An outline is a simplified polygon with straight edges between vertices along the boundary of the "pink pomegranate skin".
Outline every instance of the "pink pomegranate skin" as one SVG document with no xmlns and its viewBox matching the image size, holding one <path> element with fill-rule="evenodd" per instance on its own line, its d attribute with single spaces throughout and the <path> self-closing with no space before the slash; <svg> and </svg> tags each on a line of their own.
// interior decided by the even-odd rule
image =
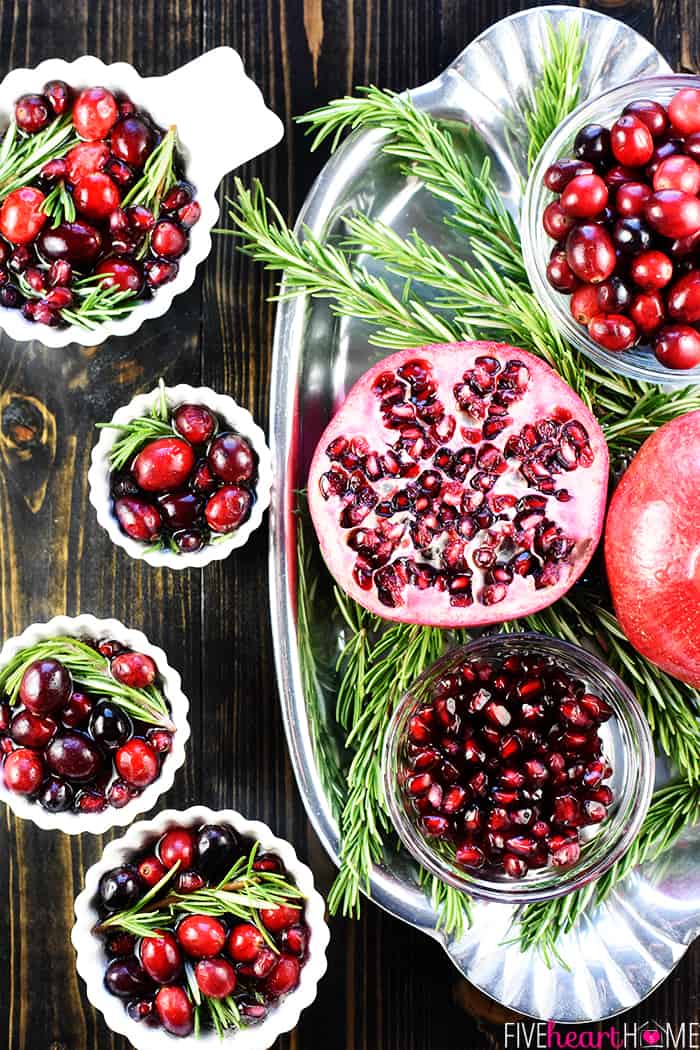
<svg viewBox="0 0 700 1050">
<path fill-rule="evenodd" d="M 602 533 L 608 478 L 608 454 L 604 436 L 596 420 L 575 393 L 548 365 L 525 351 L 503 344 L 478 341 L 421 347 L 392 354 L 363 375 L 353 387 L 321 437 L 313 457 L 308 478 L 309 505 L 323 558 L 338 584 L 361 605 L 388 620 L 445 627 L 486 625 L 518 618 L 550 605 L 569 589 L 590 561 Z M 555 418 L 557 431 L 574 422 L 585 428 L 581 461 L 547 472 L 546 519 L 560 537 L 557 561 L 532 554 L 534 527 L 525 534 L 512 519 L 522 520 L 522 498 L 541 498 L 545 491 L 522 475 L 519 462 L 505 451 L 509 438 L 518 442 L 523 427 Z M 506 375 L 527 374 L 527 380 L 515 398 L 492 409 L 489 395 L 483 415 L 462 408 L 455 390 L 466 390 L 461 402 L 471 397 L 464 376 L 485 367 L 477 359 L 497 361 L 497 382 L 507 385 Z M 418 427 L 433 451 L 426 456 L 412 448 L 413 465 L 393 409 L 376 390 L 391 387 L 391 376 L 408 375 L 427 364 L 426 382 L 401 379 L 408 394 L 398 412 L 414 412 L 404 404 L 422 393 L 424 407 L 408 425 Z M 438 497 L 428 509 L 433 518 L 387 510 L 387 504 L 414 492 L 425 471 L 440 474 Z M 498 477 L 484 496 L 483 510 L 465 515 L 464 506 L 480 500 L 476 476 L 485 446 L 496 447 Z M 436 469 L 436 451 L 445 458 L 472 447 L 476 464 L 459 478 Z M 362 530 L 391 535 L 389 560 L 357 551 Z M 416 541 L 416 525 L 455 513 L 457 519 L 433 532 L 431 545 Z M 334 450 L 345 441 L 351 449 L 368 447 L 360 467 L 340 464 Z M 500 495 L 512 504 L 483 527 L 473 524 Z M 386 463 L 387 457 L 400 458 L 408 476 L 389 476 L 374 460 Z M 483 570 L 474 559 L 475 552 L 490 546 L 495 553 L 494 564 Z M 517 556 L 527 564 L 529 543 L 532 568 L 521 574 L 504 564 Z M 493 414 L 498 410 L 510 423 L 494 436 Z M 368 506 L 359 506 L 350 489 L 360 485 Z M 505 533 L 515 528 L 522 542 L 513 545 Z M 494 573 L 512 577 L 504 585 Z"/>
<path fill-rule="evenodd" d="M 605 555 L 608 578 L 617 616 L 630 643 L 646 658 L 671 675 L 695 687 L 700 687 L 700 482 L 700 410 L 679 417 L 662 426 L 642 446 L 622 478 L 611 500 L 605 531 Z"/>
</svg>

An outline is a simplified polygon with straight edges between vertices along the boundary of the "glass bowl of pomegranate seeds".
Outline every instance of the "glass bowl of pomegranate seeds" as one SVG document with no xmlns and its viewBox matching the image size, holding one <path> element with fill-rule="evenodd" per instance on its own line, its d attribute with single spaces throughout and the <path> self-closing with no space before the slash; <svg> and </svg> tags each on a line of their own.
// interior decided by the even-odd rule
<svg viewBox="0 0 700 1050">
<path fill-rule="evenodd" d="M 278 142 L 282 131 L 279 119 L 266 109 L 260 92 L 245 75 L 240 58 L 231 48 L 217 48 L 164 77 L 143 78 L 127 63 L 108 65 L 89 55 L 70 63 L 51 59 L 32 69 L 15 69 L 0 83 L 0 127 L 4 128 L 0 149 L 0 327 L 16 340 L 37 339 L 53 347 L 75 342 L 93 346 L 110 336 L 133 333 L 145 319 L 163 315 L 174 297 L 192 284 L 197 266 L 211 250 L 210 232 L 218 217 L 217 185 L 228 171 Z M 228 107 L 212 106 L 208 95 L 214 82 L 233 102 Z"/>
<path fill-rule="evenodd" d="M 71 618 L 62 616 L 29 627 L 20 635 L 6 641 L 0 652 L 0 798 L 20 817 L 29 819 L 45 830 L 56 829 L 71 834 L 86 832 L 101 834 L 115 826 L 124 826 L 155 804 L 160 795 L 172 786 L 176 772 L 185 761 L 185 746 L 190 734 L 187 718 L 189 702 L 182 692 L 180 676 L 168 663 L 164 652 L 151 644 L 142 632 L 128 628 L 114 619 L 102 620 L 86 614 Z"/>
<path fill-rule="evenodd" d="M 405 846 L 422 865 L 447 882 L 480 898 L 511 903 L 543 900 L 565 894 L 602 875 L 622 855 L 637 834 L 650 801 L 654 779 L 654 754 L 650 731 L 636 699 L 615 673 L 593 654 L 577 646 L 539 633 L 488 635 L 445 655 L 416 680 L 392 717 L 384 752 L 384 785 L 393 823 Z"/>
<path fill-rule="evenodd" d="M 604 368 L 641 380 L 682 387 L 700 379 L 700 77 L 683 74 L 654 77 L 621 85 L 579 106 L 550 137 L 531 171 L 523 208 L 522 235 L 525 262 L 532 287 L 558 330 L 575 346 Z"/>
<path fill-rule="evenodd" d="M 196 1040 L 198 1045 L 219 1046 L 222 1039 L 246 1050 L 265 1050 L 297 1024 L 301 1011 L 315 1000 L 318 982 L 325 972 L 329 932 L 324 920 L 324 901 L 315 889 L 312 871 L 298 860 L 293 847 L 260 822 L 249 821 L 233 810 L 214 811 L 200 806 L 181 811 L 167 810 L 153 820 L 134 824 L 127 833 L 107 846 L 101 860 L 87 871 L 84 889 L 76 900 L 72 940 L 77 953 L 77 970 L 86 983 L 89 1001 L 101 1011 L 110 1029 L 126 1036 L 137 1050 L 166 1050 L 176 1038 Z"/>
<path fill-rule="evenodd" d="M 93 451 L 89 478 L 89 496 L 100 523 L 117 545 L 151 565 L 179 569 L 201 566 L 224 558 L 247 542 L 252 532 L 258 527 L 269 504 L 272 480 L 271 459 L 264 435 L 248 411 L 240 407 L 231 397 L 183 384 L 168 389 L 161 382 L 157 388 L 136 398 L 116 412 L 110 423 L 101 424 L 101 436 Z"/>
</svg>

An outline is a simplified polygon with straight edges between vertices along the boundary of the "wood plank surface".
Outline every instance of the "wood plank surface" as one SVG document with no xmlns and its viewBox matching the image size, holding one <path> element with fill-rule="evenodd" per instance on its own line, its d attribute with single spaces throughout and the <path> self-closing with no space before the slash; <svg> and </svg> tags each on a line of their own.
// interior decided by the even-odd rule
<svg viewBox="0 0 700 1050">
<path fill-rule="evenodd" d="M 277 702 L 267 601 L 267 537 L 262 528 L 242 555 L 209 566 L 204 573 L 159 571 L 128 559 L 98 526 L 87 500 L 87 473 L 95 423 L 158 380 L 201 382 L 234 395 L 266 427 L 274 314 L 269 277 L 235 252 L 230 240 L 218 238 L 191 291 L 176 299 L 167 317 L 148 323 L 133 336 L 92 348 L 53 350 L 0 338 L 0 626 L 3 639 L 58 612 L 112 615 L 143 630 L 172 656 L 192 704 L 193 735 L 187 763 L 165 801 L 171 805 L 232 805 L 292 840 L 317 873 L 322 892 L 330 886 L 334 870 L 309 829 L 289 765 Z M 0 73 L 47 58 L 94 53 L 106 61 L 127 60 L 149 75 L 162 74 L 210 47 L 227 43 L 239 50 L 250 73 L 285 123 L 285 143 L 241 172 L 245 179 L 256 173 L 284 210 L 293 217 L 324 158 L 310 155 L 292 116 L 366 82 L 399 89 L 431 79 L 487 24 L 528 4 L 504 0 L 90 0 L 0 0 Z M 328 975 L 295 1033 L 278 1041 L 278 1050 L 481 1050 L 503 1047 L 503 1011 L 467 986 L 435 943 L 366 903 L 360 922 L 333 921 Z M 0 810 L 0 1049 L 13 1050 L 123 1050 L 126 1041 L 113 1037 L 86 999 L 69 940 L 73 902 L 85 869 L 101 855 L 103 839 L 44 833 Z M 700 18 L 697 0 L 603 0 L 585 5 L 614 15 L 651 37 L 677 67 L 697 72 L 700 62 Z M 700 950 L 694 948 L 664 985 L 623 1020 L 697 1021 Z M 212 84 L 201 104 L 225 108 L 237 102 Z"/>
</svg>

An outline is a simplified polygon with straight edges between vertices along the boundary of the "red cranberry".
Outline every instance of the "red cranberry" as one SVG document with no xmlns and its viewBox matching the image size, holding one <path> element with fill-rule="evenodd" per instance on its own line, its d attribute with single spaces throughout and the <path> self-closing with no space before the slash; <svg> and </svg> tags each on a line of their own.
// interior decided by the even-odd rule
<svg viewBox="0 0 700 1050">
<path fill-rule="evenodd" d="M 566 253 L 563 249 L 555 248 L 551 256 L 546 269 L 546 276 L 550 285 L 560 292 L 567 294 L 571 293 L 579 287 L 580 281 L 571 269 L 568 263 Z"/>
<path fill-rule="evenodd" d="M 587 325 L 591 319 L 600 312 L 600 307 L 598 301 L 598 286 L 588 285 L 583 285 L 574 292 L 571 298 L 570 307 L 570 311 L 575 320 L 582 324 Z"/>
<path fill-rule="evenodd" d="M 211 445 L 208 454 L 208 464 L 215 475 L 224 481 L 236 484 L 252 480 L 255 469 L 255 457 L 250 445 L 244 438 L 234 432 L 228 432 L 219 435 Z"/>
<path fill-rule="evenodd" d="M 67 177 L 67 164 L 65 158 L 54 158 L 46 163 L 41 170 L 41 178 L 50 182 L 54 182 Z"/>
<path fill-rule="evenodd" d="M 195 966 L 194 973 L 199 988 L 204 995 L 214 999 L 221 999 L 231 994 L 236 986 L 236 974 L 230 963 L 223 959 L 201 959 Z"/>
<path fill-rule="evenodd" d="M 685 153 L 693 158 L 696 162 L 700 162 L 700 132 L 696 132 L 686 137 L 683 148 Z"/>
<path fill-rule="evenodd" d="M 112 93 L 102 87 L 91 87 L 81 92 L 76 100 L 73 110 L 73 122 L 77 132 L 81 138 L 91 141 L 104 139 L 118 119 L 119 113 L 117 103 Z"/>
<path fill-rule="evenodd" d="M 670 281 L 673 275 L 673 264 L 667 255 L 657 250 L 649 250 L 636 256 L 633 260 L 630 267 L 630 275 L 635 283 L 641 288 L 645 290 L 659 289 L 665 287 Z"/>
<path fill-rule="evenodd" d="M 176 211 L 183 206 L 191 201 L 193 197 L 193 191 L 191 186 L 184 182 L 179 182 L 169 190 L 163 199 L 162 206 L 162 211 L 167 212 L 171 212 Z"/>
<path fill-rule="evenodd" d="M 113 676 L 116 680 L 134 689 L 143 689 L 153 684 L 156 678 L 157 672 L 156 664 L 150 656 L 134 651 L 130 651 L 115 656 L 111 662 L 110 669 Z"/>
<path fill-rule="evenodd" d="M 700 191 L 700 167 L 691 157 L 682 155 L 673 155 L 661 161 L 653 176 L 653 186 L 655 191 L 670 189 L 679 190 L 694 196 Z"/>
<path fill-rule="evenodd" d="M 148 285 L 152 288 L 160 287 L 164 284 L 174 280 L 178 272 L 178 264 L 161 259 L 151 259 L 144 262 L 144 268 Z"/>
<path fill-rule="evenodd" d="M 150 745 L 144 740 L 134 737 L 119 748 L 115 755 L 115 765 L 119 774 L 128 784 L 142 789 L 157 780 L 159 772 L 159 761 L 156 753 Z"/>
<path fill-rule="evenodd" d="M 169 984 L 178 977 L 182 969 L 182 959 L 180 950 L 174 936 L 167 932 L 158 932 L 142 939 L 140 945 L 140 957 L 142 966 L 151 979 L 160 984 Z"/>
<path fill-rule="evenodd" d="M 641 99 L 632 102 L 626 105 L 623 111 L 625 115 L 631 114 L 644 123 L 654 138 L 664 134 L 668 127 L 668 116 L 662 105 L 656 101 Z"/>
<path fill-rule="evenodd" d="M 194 1030 L 193 1009 L 189 997 L 182 987 L 176 985 L 163 987 L 158 992 L 155 999 L 156 1010 L 161 1023 L 166 1030 L 175 1036 L 186 1037 Z"/>
<path fill-rule="evenodd" d="M 63 725 L 73 728 L 77 728 L 81 727 L 87 723 L 91 714 L 93 707 L 93 703 L 89 696 L 82 692 L 74 691 L 71 696 L 69 701 L 60 713 L 60 718 Z"/>
<path fill-rule="evenodd" d="M 73 147 L 66 155 L 67 176 L 69 181 L 74 184 L 87 175 L 102 171 L 105 167 L 109 156 L 108 147 L 102 142 L 85 142 Z"/>
<path fill-rule="evenodd" d="M 259 929 L 251 923 L 241 923 L 232 928 L 228 942 L 228 953 L 235 962 L 253 962 L 265 942 Z"/>
<path fill-rule="evenodd" d="M 297 956 L 304 956 L 306 952 L 308 944 L 308 931 L 307 927 L 301 924 L 296 924 L 283 931 L 281 938 L 283 946 L 287 952 Z"/>
<path fill-rule="evenodd" d="M 659 361 L 667 367 L 678 370 L 693 368 L 700 364 L 700 334 L 693 328 L 687 325 L 678 324 L 663 328 L 654 345 L 654 351 Z"/>
<path fill-rule="evenodd" d="M 115 501 L 114 511 L 122 531 L 135 540 L 150 541 L 156 540 L 160 533 L 162 522 L 157 509 L 143 500 L 130 497 L 124 497 Z"/>
<path fill-rule="evenodd" d="M 9 729 L 12 718 L 12 711 L 8 702 L 0 702 L 0 734 L 6 733 Z"/>
<path fill-rule="evenodd" d="M 695 233 L 682 237 L 674 239 L 668 246 L 668 253 L 671 258 L 682 262 L 686 261 L 688 256 L 694 254 L 700 245 L 700 228 Z"/>
<path fill-rule="evenodd" d="M 616 190 L 625 184 L 636 180 L 637 176 L 637 172 L 633 169 L 620 165 L 615 165 L 605 173 L 604 181 L 607 187 L 612 190 Z"/>
<path fill-rule="evenodd" d="M 179 225 L 169 220 L 162 220 L 155 225 L 151 237 L 151 247 L 156 255 L 169 259 L 177 259 L 187 250 L 187 237 Z"/>
<path fill-rule="evenodd" d="M 142 860 L 138 866 L 138 872 L 140 877 L 146 886 L 151 888 L 159 883 L 166 873 L 166 869 L 157 857 L 153 856 L 149 856 Z"/>
<path fill-rule="evenodd" d="M 700 131 L 700 89 L 694 88 L 683 88 L 676 93 L 671 100 L 668 107 L 668 113 L 674 128 L 684 135 L 689 135 Z"/>
<path fill-rule="evenodd" d="M 4 777 L 6 786 L 14 793 L 25 795 L 30 795 L 37 791 L 44 778 L 44 765 L 41 757 L 37 752 L 24 748 L 19 748 L 6 756 L 4 763 Z"/>
<path fill-rule="evenodd" d="M 36 260 L 36 256 L 32 248 L 27 245 L 20 245 L 14 249 L 9 258 L 9 267 L 16 273 L 24 273 Z"/>
<path fill-rule="evenodd" d="M 47 293 L 42 301 L 53 310 L 60 311 L 69 307 L 73 302 L 73 295 L 69 288 L 63 287 L 56 287 L 47 292 Z"/>
<path fill-rule="evenodd" d="M 611 134 L 609 129 L 597 124 L 589 124 L 580 129 L 574 141 L 574 151 L 577 158 L 587 161 L 596 167 L 608 167 L 612 158 L 611 145 Z"/>
<path fill-rule="evenodd" d="M 120 194 L 115 184 L 109 176 L 102 171 L 84 176 L 78 181 L 73 190 L 73 196 L 77 211 L 92 221 L 101 221 L 107 218 L 120 202 Z"/>
<path fill-rule="evenodd" d="M 103 811 L 106 807 L 107 801 L 105 796 L 101 791 L 83 790 L 75 797 L 74 808 L 83 813 L 95 813 Z"/>
<path fill-rule="evenodd" d="M 163 492 L 180 487 L 185 483 L 194 465 L 195 459 L 192 447 L 182 439 L 174 437 L 163 437 L 147 443 L 137 455 L 132 465 L 132 473 L 139 486 L 147 492 Z"/>
<path fill-rule="evenodd" d="M 664 321 L 665 315 L 663 299 L 657 290 L 652 290 L 640 293 L 633 298 L 628 314 L 640 333 L 645 336 L 649 336 L 659 328 Z"/>
<path fill-rule="evenodd" d="M 17 127 L 26 134 L 34 134 L 44 129 L 49 123 L 53 116 L 48 100 L 44 95 L 34 94 L 27 94 L 20 97 L 15 104 L 14 114 Z"/>
<path fill-rule="evenodd" d="M 65 259 L 78 269 L 84 269 L 94 263 L 102 248 L 102 236 L 99 230 L 85 222 L 75 221 L 43 229 L 38 240 L 39 251 L 45 260 Z"/>
<path fill-rule="evenodd" d="M 111 806 L 118 809 L 123 808 L 132 800 L 132 791 L 124 781 L 118 779 L 113 781 L 108 790 L 108 801 Z"/>
<path fill-rule="evenodd" d="M 124 189 L 133 183 L 135 176 L 133 171 L 128 165 L 114 157 L 110 157 L 105 164 L 104 171 L 116 184 Z"/>
<path fill-rule="evenodd" d="M 121 291 L 140 292 L 143 284 L 143 273 L 137 263 L 119 259 L 114 256 L 100 261 L 95 269 L 95 274 L 105 275 L 102 282 L 102 287 L 118 287 Z"/>
<path fill-rule="evenodd" d="M 217 424 L 215 416 L 204 405 L 194 404 L 183 404 L 178 407 L 173 415 L 173 424 L 176 430 L 187 440 L 192 444 L 197 445 L 207 443 L 215 432 Z"/>
<path fill-rule="evenodd" d="M 183 829 L 174 829 L 165 834 L 159 842 L 157 849 L 158 855 L 162 863 L 169 869 L 179 860 L 181 869 L 188 869 L 193 866 L 195 851 L 194 839 L 191 833 Z"/>
<path fill-rule="evenodd" d="M 203 549 L 206 544 L 203 534 L 195 529 L 177 531 L 173 536 L 173 540 L 180 551 L 185 554 L 191 553 L 195 553 Z"/>
<path fill-rule="evenodd" d="M 651 195 L 651 190 L 646 184 L 638 182 L 628 182 L 618 189 L 615 202 L 615 206 L 619 215 L 623 217 L 636 217 L 642 214 L 645 202 Z"/>
<path fill-rule="evenodd" d="M 145 121 L 137 116 L 128 115 L 123 117 L 113 127 L 110 140 L 112 153 L 119 159 L 135 167 L 141 167 L 144 163 L 153 149 L 155 138 L 152 130 Z"/>
<path fill-rule="evenodd" d="M 630 302 L 631 296 L 628 287 L 620 277 L 614 275 L 597 286 L 599 308 L 599 312 L 606 313 L 621 313 L 625 312 Z"/>
<path fill-rule="evenodd" d="M 300 975 L 300 965 L 298 959 L 286 954 L 281 954 L 275 968 L 266 980 L 265 991 L 270 998 L 277 998 L 288 993 L 298 986 Z"/>
<path fill-rule="evenodd" d="M 70 674 L 60 662 L 52 658 L 45 658 L 33 662 L 25 670 L 21 680 L 19 694 L 20 700 L 32 714 L 42 716 L 53 712 L 65 706 L 69 699 L 72 689 L 72 680 Z"/>
<path fill-rule="evenodd" d="M 152 211 L 144 206 L 137 205 L 128 208 L 126 213 L 130 227 L 135 230 L 145 233 L 153 229 L 155 223 L 155 219 Z"/>
<path fill-rule="evenodd" d="M 569 158 L 563 158 L 551 165 L 546 171 L 543 179 L 544 185 L 554 193 L 561 193 L 575 176 L 595 174 L 595 169 L 591 164 L 577 159 Z"/>
<path fill-rule="evenodd" d="M 680 321 L 688 324 L 692 324 L 700 320 L 700 270 L 695 269 L 683 276 L 671 286 L 668 293 L 667 302 L 668 315 L 675 321 Z"/>
<path fill-rule="evenodd" d="M 569 182 L 561 196 L 559 203 L 565 214 L 575 218 L 592 218 L 604 209 L 608 201 L 608 189 L 602 178 L 595 174 L 577 176 Z"/>
<path fill-rule="evenodd" d="M 0 207 L 0 233 L 9 241 L 14 244 L 27 244 L 35 239 L 44 225 L 48 217 L 42 208 L 45 197 L 40 190 L 30 186 L 25 186 L 11 192 L 5 199 Z"/>
<path fill-rule="evenodd" d="M 159 753 L 164 754 L 170 753 L 172 749 L 173 735 L 171 732 L 158 728 L 150 728 L 147 733 L 147 738 L 152 747 Z"/>
<path fill-rule="evenodd" d="M 194 958 L 204 958 L 216 956 L 220 953 L 226 942 L 226 931 L 223 925 L 216 919 L 210 916 L 194 914 L 188 916 L 181 921 L 177 929 L 177 937 L 180 944 L 187 954 Z"/>
<path fill-rule="evenodd" d="M 136 938 L 132 935 L 122 931 L 118 931 L 109 937 L 106 944 L 106 950 L 111 956 L 118 957 L 125 957 L 133 954 L 136 943 Z"/>
<path fill-rule="evenodd" d="M 582 280 L 588 283 L 600 283 L 610 276 L 616 265 L 615 249 L 609 234 L 603 227 L 593 224 L 584 224 L 573 229 L 567 238 L 566 246 L 567 260 L 574 273 Z"/>
<path fill-rule="evenodd" d="M 180 224 L 186 231 L 192 228 L 199 220 L 201 216 L 201 205 L 196 201 L 191 201 L 180 208 L 177 213 Z"/>
<path fill-rule="evenodd" d="M 548 236 L 557 241 L 559 241 L 567 235 L 575 226 L 575 222 L 573 218 L 565 213 L 559 201 L 551 201 L 545 208 L 542 217 L 543 226 Z"/>
<path fill-rule="evenodd" d="M 12 284 L 5 284 L 0 289 L 0 305 L 7 308 L 15 308 L 22 304 L 22 295 L 18 287 Z"/>
<path fill-rule="evenodd" d="M 75 732 L 66 732 L 52 740 L 45 752 L 47 765 L 50 771 L 69 780 L 83 783 L 97 776 L 103 766 L 103 759 L 93 741 L 83 734 Z"/>
<path fill-rule="evenodd" d="M 163 520 L 172 529 L 186 529 L 196 524 L 201 516 L 204 506 L 203 499 L 187 490 L 169 494 L 158 497 L 158 503 Z"/>
<path fill-rule="evenodd" d="M 179 871 L 176 878 L 175 887 L 177 893 L 182 894 L 187 894 L 195 892 L 201 889 L 205 886 L 205 881 L 200 873 L 193 871 Z"/>
<path fill-rule="evenodd" d="M 301 912 L 299 908 L 283 904 L 275 908 L 260 909 L 260 918 L 264 926 L 273 933 L 278 933 L 299 921 Z"/>
<path fill-rule="evenodd" d="M 665 237 L 678 238 L 694 234 L 700 227 L 700 199 L 678 190 L 661 190 L 653 194 L 645 204 L 644 213 L 647 221 L 655 231 Z"/>
<path fill-rule="evenodd" d="M 43 94 L 47 99 L 52 110 L 56 116 L 61 116 L 69 110 L 73 101 L 73 92 L 71 87 L 63 80 L 56 79 L 45 83 L 43 90 Z"/>
<path fill-rule="evenodd" d="M 135 956 L 113 960 L 109 965 L 105 974 L 105 984 L 110 993 L 121 998 L 129 999 L 147 994 L 152 988 L 151 982 Z"/>
<path fill-rule="evenodd" d="M 207 522 L 212 531 L 219 533 L 227 533 L 235 530 L 248 516 L 252 501 L 250 493 L 246 490 L 233 485 L 225 485 L 210 497 L 205 509 L 205 514 Z"/>
<path fill-rule="evenodd" d="M 633 115 L 625 114 L 616 121 L 611 130 L 610 137 L 612 151 L 618 163 L 632 167 L 641 167 L 648 163 L 654 151 L 654 145 L 652 136 L 646 124 Z"/>
<path fill-rule="evenodd" d="M 30 287 L 35 291 L 39 293 L 45 292 L 46 288 L 46 279 L 44 273 L 40 270 L 31 266 L 25 272 L 25 280 Z"/>
</svg>

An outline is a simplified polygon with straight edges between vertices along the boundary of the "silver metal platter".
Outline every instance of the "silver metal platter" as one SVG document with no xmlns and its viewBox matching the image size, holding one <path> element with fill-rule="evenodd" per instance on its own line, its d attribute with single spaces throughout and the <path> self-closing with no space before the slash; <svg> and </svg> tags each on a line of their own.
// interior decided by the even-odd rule
<svg viewBox="0 0 700 1050">
<path fill-rule="evenodd" d="M 436 930 L 438 916 L 417 883 L 415 866 L 407 855 L 393 851 L 372 872 L 371 897 L 379 906 L 439 940 L 459 970 L 477 987 L 505 1005 L 532 1017 L 574 1022 L 602 1019 L 634 1006 L 666 978 L 700 930 L 700 831 L 691 829 L 669 856 L 634 872 L 604 906 L 589 915 L 560 944 L 561 955 L 572 967 L 547 966 L 538 952 L 521 953 L 517 945 L 504 945 L 512 934 L 513 908 L 491 904 L 477 904 L 473 928 L 453 941 Z M 323 428 L 355 379 L 386 353 L 367 344 L 367 327 L 350 318 L 336 319 L 323 301 L 299 297 L 280 306 L 277 320 L 271 406 L 271 440 L 277 484 L 271 519 L 271 602 L 277 669 L 288 742 L 299 788 L 311 821 L 330 856 L 337 864 L 339 843 L 338 827 L 316 758 L 318 746 L 339 758 L 343 742 L 334 720 L 333 666 L 343 636 L 329 618 L 329 593 L 322 582 L 313 602 L 311 628 L 317 650 L 326 655 L 329 673 L 315 695 L 304 695 L 298 657 L 296 622 L 297 596 L 295 489 L 304 488 L 311 455 Z M 625 81 L 670 71 L 666 62 L 646 40 L 620 22 L 588 10 L 554 6 L 523 12 L 497 23 L 470 44 L 437 79 L 410 92 L 415 103 L 437 116 L 475 125 L 492 157 L 494 173 L 509 207 L 517 215 L 525 171 L 521 105 L 540 70 L 547 21 L 578 20 L 588 46 L 582 80 L 582 99 Z M 404 236 L 414 227 L 440 247 L 455 247 L 454 237 L 440 220 L 440 209 L 415 179 L 403 178 L 380 152 L 381 131 L 354 134 L 323 168 L 300 214 L 298 228 L 306 226 L 323 241 L 343 231 L 343 217 L 357 210 L 384 220 Z"/>
</svg>

